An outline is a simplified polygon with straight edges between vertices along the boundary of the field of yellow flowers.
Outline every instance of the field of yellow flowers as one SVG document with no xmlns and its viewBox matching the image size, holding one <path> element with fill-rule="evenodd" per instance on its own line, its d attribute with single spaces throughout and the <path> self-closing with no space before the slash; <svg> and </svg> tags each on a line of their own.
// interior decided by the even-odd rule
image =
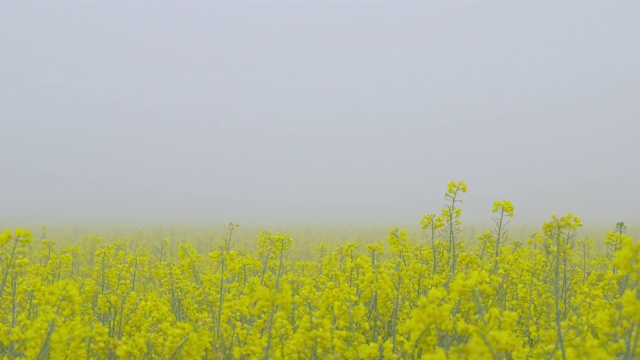
<svg viewBox="0 0 640 360">
<path fill-rule="evenodd" d="M 509 219 L 514 216 L 514 206 L 506 200 L 493 203 L 493 229 L 479 236 L 476 242 L 463 241 L 460 202 L 468 187 L 462 181 L 449 183 L 441 213 L 424 215 L 421 225 L 425 235 L 419 243 L 410 241 L 406 230 L 392 229 L 385 243 L 344 243 L 332 248 L 323 245 L 307 251 L 316 255 L 308 259 L 297 258 L 291 251 L 294 240 L 288 234 L 260 232 L 254 252 L 236 246 L 238 225 L 231 223 L 214 252 L 202 253 L 196 243 L 171 244 L 167 239 L 145 242 L 127 240 L 103 241 L 94 235 L 79 245 L 60 245 L 45 236 L 35 239 L 30 231 L 20 228 L 0 233 L 0 358 L 5 359 L 463 359 L 636 359 L 640 357 L 640 245 L 628 237 L 623 223 L 618 223 L 599 245 L 578 237 L 577 229 L 582 226 L 579 216 L 553 217 L 525 242 L 512 242 L 507 233 Z"/>
</svg>

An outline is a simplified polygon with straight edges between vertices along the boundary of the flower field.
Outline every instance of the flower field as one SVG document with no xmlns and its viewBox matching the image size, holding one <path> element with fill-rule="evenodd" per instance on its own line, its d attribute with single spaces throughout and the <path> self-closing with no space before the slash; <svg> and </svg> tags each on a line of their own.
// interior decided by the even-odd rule
<svg viewBox="0 0 640 360">
<path fill-rule="evenodd" d="M 95 235 L 78 245 L 63 244 L 44 236 L 36 238 L 26 229 L 5 230 L 0 236 L 0 358 L 5 359 L 462 359 L 636 359 L 640 357 L 640 245 L 627 235 L 624 223 L 615 225 L 605 239 L 587 240 L 580 235 L 581 219 L 571 214 L 551 217 L 534 235 L 519 242 L 510 239 L 508 222 L 514 215 L 514 206 L 507 199 L 493 203 L 493 228 L 476 239 L 464 241 L 461 200 L 468 188 L 464 182 L 450 182 L 440 213 L 423 215 L 421 241 L 410 241 L 406 230 L 390 229 L 386 242 L 373 243 L 345 242 L 334 247 L 319 246 L 307 249 L 309 259 L 300 259 L 291 250 L 295 239 L 285 233 L 260 232 L 254 252 L 237 245 L 238 225 L 231 223 L 213 252 L 197 251 L 198 243 L 171 244 L 169 239 L 138 243 L 126 239 L 103 241 Z"/>
</svg>

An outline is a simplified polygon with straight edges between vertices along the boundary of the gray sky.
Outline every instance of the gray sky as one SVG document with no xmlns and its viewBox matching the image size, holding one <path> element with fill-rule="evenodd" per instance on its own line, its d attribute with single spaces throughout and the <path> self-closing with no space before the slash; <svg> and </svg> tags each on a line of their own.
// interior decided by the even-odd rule
<svg viewBox="0 0 640 360">
<path fill-rule="evenodd" d="M 466 222 L 488 222 L 492 201 L 504 198 L 514 201 L 518 223 L 540 223 L 554 213 L 573 211 L 589 223 L 614 224 L 617 220 L 637 225 L 640 220 L 640 135 L 640 2 L 473 2 L 241 1 L 108 1 L 39 2 L 1 1 L 0 6 L 0 219 L 82 219 L 237 222 L 362 222 L 385 221 L 418 222 L 423 213 L 440 211 L 448 180 L 463 179 L 470 185 L 464 204 Z"/>
</svg>

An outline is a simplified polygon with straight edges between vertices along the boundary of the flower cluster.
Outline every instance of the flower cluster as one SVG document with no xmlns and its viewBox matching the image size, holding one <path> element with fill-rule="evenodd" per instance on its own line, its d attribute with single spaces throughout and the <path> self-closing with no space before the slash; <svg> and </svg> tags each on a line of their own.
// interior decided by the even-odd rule
<svg viewBox="0 0 640 360">
<path fill-rule="evenodd" d="M 514 205 L 506 199 L 493 203 L 493 228 L 479 236 L 476 245 L 462 241 L 461 197 L 468 189 L 464 182 L 451 182 L 444 197 L 446 202 L 440 213 L 425 214 L 420 222 L 425 240 L 414 241 L 407 230 L 391 228 L 385 242 L 345 242 L 334 248 L 320 245 L 314 255 L 296 256 L 291 235 L 261 231 L 253 252 L 237 245 L 238 225 L 231 223 L 217 245 L 205 252 L 205 240 L 174 244 L 168 234 L 104 241 L 92 235 L 77 245 L 61 245 L 45 235 L 36 240 L 27 229 L 6 230 L 0 234 L 0 358 L 53 359 L 63 358 L 136 359 L 291 359 L 397 359 L 461 359 L 472 358 L 519 359 L 640 358 L 640 245 L 627 235 L 622 222 L 604 240 L 602 253 L 595 250 L 592 239 L 578 239 L 579 216 L 555 216 L 524 242 L 512 242 L 507 224 L 514 215 Z M 308 255 L 314 252 L 311 243 L 306 245 Z"/>
</svg>

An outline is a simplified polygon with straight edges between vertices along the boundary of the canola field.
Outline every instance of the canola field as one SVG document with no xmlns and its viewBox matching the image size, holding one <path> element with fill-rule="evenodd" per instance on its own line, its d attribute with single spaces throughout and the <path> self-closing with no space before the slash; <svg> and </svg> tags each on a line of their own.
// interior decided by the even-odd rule
<svg viewBox="0 0 640 360">
<path fill-rule="evenodd" d="M 260 232 L 253 250 L 237 245 L 238 225 L 231 223 L 213 251 L 203 252 L 197 242 L 172 243 L 169 239 L 141 242 L 125 238 L 104 242 L 97 234 L 75 245 L 43 235 L 34 237 L 29 229 L 5 230 L 0 236 L 0 359 L 595 359 L 640 359 L 640 245 L 628 236 L 624 223 L 614 224 L 606 238 L 588 240 L 579 231 L 581 220 L 572 214 L 550 217 L 531 238 L 515 241 L 510 237 L 508 221 L 514 216 L 514 205 L 506 199 L 493 203 L 493 228 L 474 239 L 463 239 L 462 204 L 467 185 L 463 181 L 449 183 L 441 212 L 423 215 L 421 241 L 411 241 L 406 230 L 391 229 L 385 242 L 344 242 L 336 246 L 306 245 L 307 259 L 292 253 L 293 238 L 285 233 Z"/>
</svg>

